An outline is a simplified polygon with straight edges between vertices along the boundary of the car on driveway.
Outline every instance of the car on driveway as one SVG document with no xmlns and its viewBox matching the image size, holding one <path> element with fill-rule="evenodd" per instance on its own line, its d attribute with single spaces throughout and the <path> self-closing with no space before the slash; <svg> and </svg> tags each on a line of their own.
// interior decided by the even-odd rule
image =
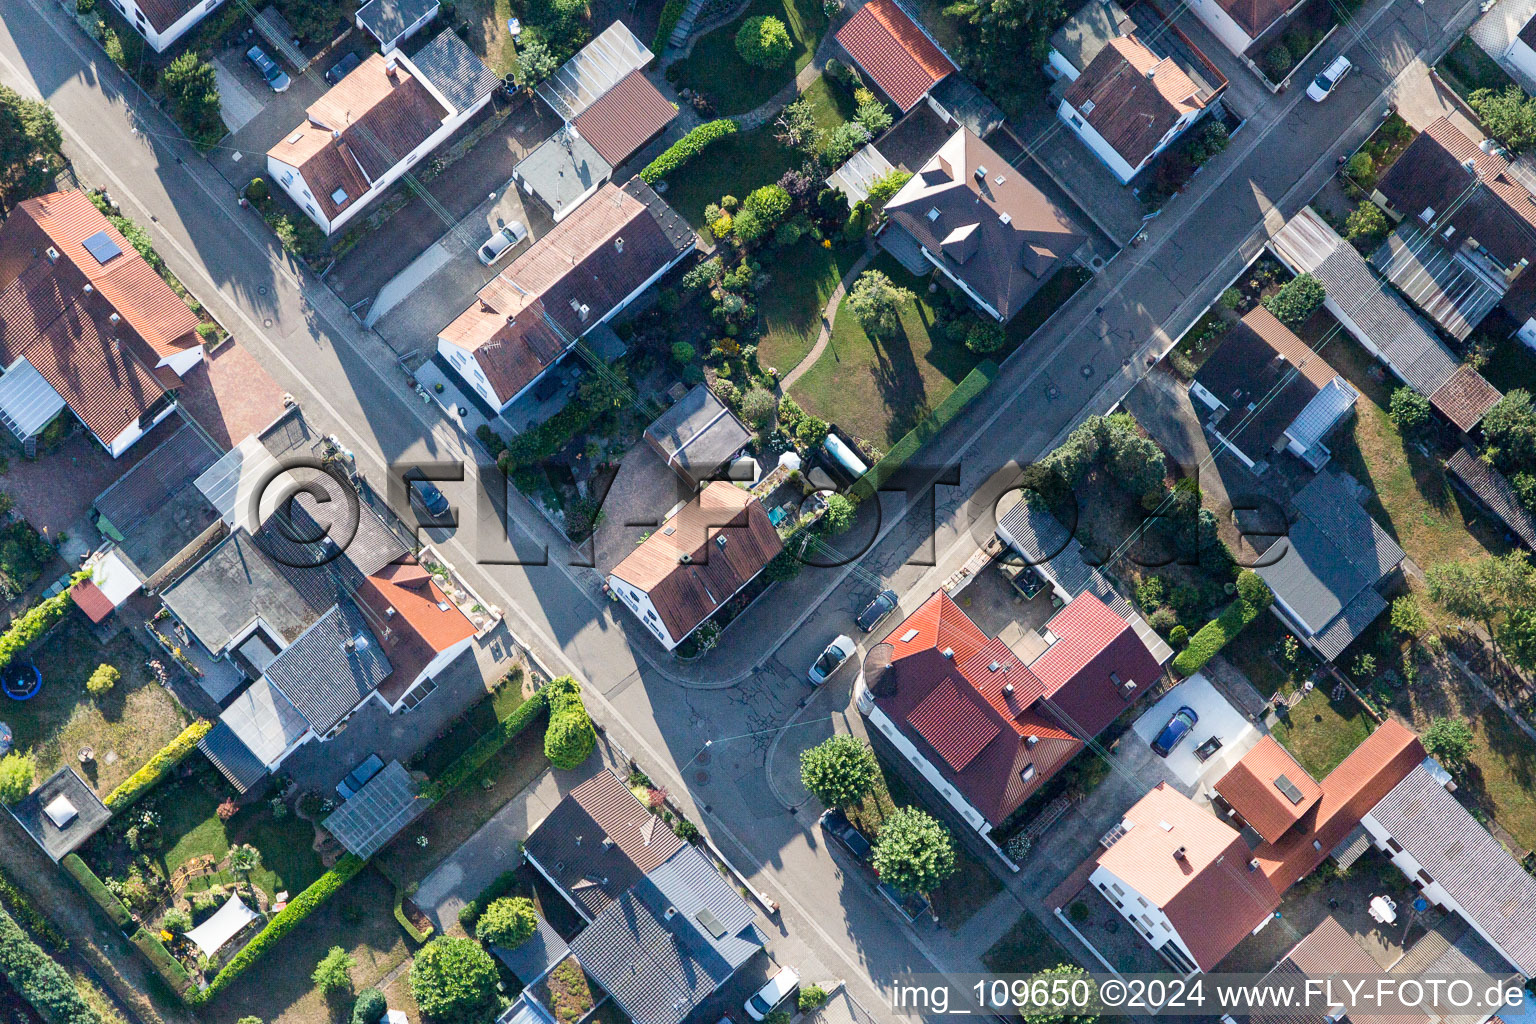
<svg viewBox="0 0 1536 1024">
<path fill-rule="evenodd" d="M 798 974 L 793 968 L 784 967 L 744 1004 L 745 1011 L 752 1020 L 761 1022 L 795 990 L 800 980 Z"/>
<path fill-rule="evenodd" d="M 327 83 L 334 85 L 361 64 L 361 56 L 355 52 L 349 52 L 334 64 L 324 73 L 324 78 Z"/>
<path fill-rule="evenodd" d="M 808 674 L 811 683 L 816 686 L 822 685 L 857 650 L 854 641 L 846 635 L 838 635 L 824 650 L 810 669 Z"/>
<path fill-rule="evenodd" d="M 1308 87 L 1307 96 L 1315 102 L 1321 102 L 1327 98 L 1353 67 L 1347 56 L 1340 55 L 1319 74 Z"/>
<path fill-rule="evenodd" d="M 281 93 L 287 90 L 291 84 L 291 80 L 287 74 L 281 70 L 277 63 L 258 46 L 253 45 L 247 52 L 246 56 L 262 75 L 269 87 L 276 93 Z"/>
<path fill-rule="evenodd" d="M 478 258 L 483 265 L 490 266 L 506 252 L 528 236 L 527 228 L 520 222 L 514 221 L 496 231 L 479 249 Z"/>
<path fill-rule="evenodd" d="M 872 633 L 881 622 L 898 607 L 898 599 L 896 594 L 893 590 L 887 589 L 880 592 L 872 602 L 863 609 L 856 619 L 856 623 L 863 632 Z"/>
<path fill-rule="evenodd" d="M 1151 749 L 1160 757 L 1167 758 L 1172 752 L 1190 733 L 1199 719 L 1198 714 L 1189 706 L 1181 706 L 1170 718 L 1168 722 L 1151 743 Z"/>
<path fill-rule="evenodd" d="M 438 487 L 427 481 L 413 479 L 410 483 L 412 504 L 416 506 L 433 520 L 442 520 L 450 510 L 450 503 Z"/>
<path fill-rule="evenodd" d="M 863 834 L 858 830 L 841 810 L 829 809 L 823 813 L 819 821 L 822 831 L 840 845 L 860 863 L 866 862 L 872 852 L 872 846 Z"/>
</svg>

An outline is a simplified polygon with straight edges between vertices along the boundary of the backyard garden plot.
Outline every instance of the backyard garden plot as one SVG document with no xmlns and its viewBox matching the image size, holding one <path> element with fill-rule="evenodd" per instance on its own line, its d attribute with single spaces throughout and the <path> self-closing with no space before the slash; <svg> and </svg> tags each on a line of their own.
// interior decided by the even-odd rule
<svg viewBox="0 0 1536 1024">
<path fill-rule="evenodd" d="M 770 100 L 782 89 L 794 81 L 796 73 L 808 64 L 828 24 L 821 0 L 754 0 L 738 19 L 695 39 L 688 57 L 668 68 L 668 76 L 680 88 L 687 88 L 704 96 L 719 115 L 743 114 Z M 778 18 L 787 29 L 791 43 L 789 54 L 781 64 L 771 68 L 754 67 L 743 58 L 736 45 L 738 31 L 747 19 L 762 16 Z"/>
<path fill-rule="evenodd" d="M 1463 36 L 1434 68 L 1440 76 L 1463 100 L 1467 100 L 1474 91 L 1487 88 L 1497 92 L 1517 83 L 1468 36 Z"/>
<path fill-rule="evenodd" d="M 1346 758 L 1374 729 L 1375 723 L 1352 695 L 1346 694 L 1334 701 L 1322 687 L 1314 690 L 1282 716 L 1272 729 L 1272 734 L 1315 779 L 1321 779 Z"/>
<path fill-rule="evenodd" d="M 4 700 L 2 717 L 11 726 L 16 750 L 31 751 L 37 762 L 37 776 L 42 779 L 64 764 L 73 765 L 100 796 L 109 793 L 180 732 L 191 719 L 169 691 L 158 683 L 146 664 L 150 653 L 126 630 L 103 644 L 78 610 L 69 610 L 60 624 L 41 641 L 32 645 L 19 659 L 35 664 L 43 684 L 37 695 L 24 702 Z M 103 663 L 117 669 L 121 678 L 110 691 L 95 697 L 86 691 L 86 682 Z M 90 751 L 90 759 L 81 760 L 81 751 Z"/>
<path fill-rule="evenodd" d="M 798 365 L 812 349 L 820 333 L 824 308 L 842 277 L 856 261 L 860 250 L 850 246 L 823 247 L 812 238 L 803 238 L 793 246 L 782 251 L 773 262 L 774 285 L 761 297 L 758 308 L 764 332 L 758 343 L 758 358 L 763 366 L 776 368 L 782 376 Z"/>
</svg>

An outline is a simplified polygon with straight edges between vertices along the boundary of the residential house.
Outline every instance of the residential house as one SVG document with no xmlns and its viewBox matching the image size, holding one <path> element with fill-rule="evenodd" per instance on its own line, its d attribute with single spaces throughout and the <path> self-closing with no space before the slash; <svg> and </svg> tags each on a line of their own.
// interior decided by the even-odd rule
<svg viewBox="0 0 1536 1024">
<path fill-rule="evenodd" d="M 1176 970 L 1183 974 L 1212 970 L 1245 938 L 1270 923 L 1281 897 L 1265 875 L 1255 868 L 1241 833 L 1165 783 L 1160 783 L 1127 811 L 1122 820 L 1099 841 L 1104 848 L 1088 880 Z"/>
<path fill-rule="evenodd" d="M 721 472 L 751 441 L 753 434 L 705 384 L 698 384 L 645 430 L 645 441 L 690 487 L 697 488 Z"/>
<path fill-rule="evenodd" d="M 759 575 L 784 547 L 760 500 L 730 483 L 714 480 L 674 514 L 608 573 L 607 584 L 667 650 L 673 650 Z"/>
<path fill-rule="evenodd" d="M 1123 185 L 1127 183 L 1203 114 L 1217 92 L 1197 82 L 1172 56 L 1155 52 L 1135 34 L 1110 39 L 1065 90 L 1057 110 L 1058 118 L 1077 134 Z"/>
<path fill-rule="evenodd" d="M 39 434 L 68 407 L 115 459 L 173 410 L 181 378 L 203 360 L 198 318 L 80 189 L 31 198 L 16 205 L 0 231 L 0 420 L 31 454 Z"/>
<path fill-rule="evenodd" d="M 371 55 L 307 109 L 307 119 L 266 153 L 269 176 L 328 235 L 339 231 L 481 109 L 500 82 L 451 30 L 445 30 L 410 57 L 398 50 Z"/>
<path fill-rule="evenodd" d="M 1505 157 L 1485 151 L 1444 116 L 1420 133 L 1377 182 L 1373 197 L 1399 225 L 1373 258 L 1385 276 L 1422 310 L 1457 339 L 1465 339 L 1492 308 L 1501 304 L 1521 326 L 1522 338 L 1536 346 L 1536 273 L 1527 269 L 1536 246 L 1536 210 L 1530 185 L 1517 177 Z"/>
<path fill-rule="evenodd" d="M 432 21 L 440 11 L 440 0 L 369 0 L 356 11 L 355 21 L 358 28 L 368 33 L 378 43 L 380 53 L 390 53 Z"/>
<path fill-rule="evenodd" d="M 636 1024 L 707 1024 L 696 1011 L 764 945 L 752 908 L 697 846 L 680 841 L 659 817 L 650 813 L 617 777 L 605 770 L 573 789 L 529 835 L 524 846 L 525 859 L 557 889 L 588 924 L 566 947 L 559 942 L 545 958 L 546 974 L 569 955 Z M 527 981 L 521 1000 L 538 1000 L 540 976 Z"/>
<path fill-rule="evenodd" d="M 1326 984 L 1339 977 L 1381 975 L 1384 969 L 1334 917 L 1328 916 L 1304 937 L 1264 976 L 1263 983 L 1279 989 L 1299 986 L 1298 995 L 1305 994 L 1307 982 Z M 1276 1011 L 1259 1010 L 1247 1016 L 1250 1024 L 1340 1024 L 1349 1017 L 1343 988 L 1336 990 L 1338 998 L 1330 1005 L 1303 1008 L 1298 1000 L 1295 1007 Z M 1430 1024 L 1431 1017 L 1423 1012 L 1398 1014 L 1361 1014 L 1357 1024 Z M 1439 934 L 1431 933 L 1438 940 Z"/>
<path fill-rule="evenodd" d="M 1352 410 L 1358 394 L 1330 365 L 1262 306 L 1257 306 L 1228 331 L 1218 347 L 1206 360 L 1190 384 L 1190 395 L 1210 411 L 1205 421 L 1207 430 L 1250 469 L 1262 470 L 1280 451 L 1289 451 L 1317 471 L 1332 454 L 1323 441 Z"/>
<path fill-rule="evenodd" d="M 1492 58 L 1529 94 L 1536 90 L 1536 0 L 1514 0 L 1497 5 L 1486 12 L 1474 23 L 1468 35 Z"/>
<path fill-rule="evenodd" d="M 223 0 L 111 0 L 113 6 L 145 40 L 156 53 L 163 53 L 213 11 L 222 6 Z"/>
<path fill-rule="evenodd" d="M 1450 776 L 1431 760 L 1418 764 L 1364 815 L 1362 822 L 1372 841 L 1432 904 L 1459 915 L 1525 977 L 1536 975 L 1536 881 L 1489 831 L 1448 791 Z"/>
<path fill-rule="evenodd" d="M 887 221 L 879 242 L 914 273 L 923 274 L 936 267 L 991 318 L 1007 323 L 1054 273 L 1074 262 L 1083 263 L 1089 256 L 1088 236 L 1071 217 L 968 129 L 960 128 L 885 206 Z"/>
<path fill-rule="evenodd" d="M 1399 379 L 1430 399 L 1432 406 L 1463 430 L 1470 430 L 1500 397 L 1472 368 L 1463 366 L 1455 355 L 1393 289 L 1385 287 L 1352 245 L 1345 241 L 1309 206 L 1290 219 L 1269 241 L 1269 250 L 1294 273 L 1309 273 L 1325 288 L 1325 307 L 1357 341 Z"/>
<path fill-rule="evenodd" d="M 1264 34 L 1307 1 L 1305 0 L 1212 0 L 1197 0 L 1189 9 L 1235 55 L 1244 56 Z"/>
<path fill-rule="evenodd" d="M 858 706 L 879 734 L 891 743 L 969 826 L 985 837 L 1161 677 L 1162 667 L 1128 623 L 1092 594 L 1084 593 L 1063 607 L 1040 631 L 1041 646 L 1027 662 L 1001 639 L 990 638 L 940 589 L 867 653 L 855 691 Z"/>
<path fill-rule="evenodd" d="M 530 387 L 584 335 L 616 315 L 695 248 L 696 237 L 685 221 L 638 177 L 620 187 L 610 183 L 531 246 L 481 289 L 475 302 L 439 332 L 437 352 L 493 414 L 504 410 Z"/>
<path fill-rule="evenodd" d="M 1135 22 L 1115 0 L 1089 0 L 1054 32 L 1049 41 L 1050 49 L 1043 69 L 1053 80 L 1074 82 L 1111 41 L 1132 34 L 1136 28 Z"/>
<path fill-rule="evenodd" d="M 1351 644 L 1388 606 L 1380 585 L 1396 572 L 1406 554 L 1359 503 L 1359 485 L 1346 474 L 1323 471 L 1292 498 L 1293 519 L 1285 536 L 1272 541 L 1254 568 L 1274 593 L 1273 611 L 1324 659 L 1331 660 Z"/>
<path fill-rule="evenodd" d="M 513 180 L 548 209 L 556 222 L 562 221 L 612 178 L 613 172 L 669 125 L 677 114 L 676 107 L 653 86 L 643 71 L 654 54 L 618 19 L 537 87 L 537 93 L 562 120 L 562 127 L 520 161 L 513 169 Z"/>
<path fill-rule="evenodd" d="M 883 97 L 892 103 L 904 114 L 923 100 L 937 84 L 956 72 L 955 67 L 917 21 L 907 15 L 895 0 L 871 0 L 858 9 L 836 33 L 837 42 Z"/>
</svg>

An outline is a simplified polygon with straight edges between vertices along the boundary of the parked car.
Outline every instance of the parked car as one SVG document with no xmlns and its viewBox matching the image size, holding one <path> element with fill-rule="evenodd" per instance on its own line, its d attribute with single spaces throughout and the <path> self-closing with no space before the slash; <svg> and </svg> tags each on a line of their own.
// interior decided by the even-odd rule
<svg viewBox="0 0 1536 1024">
<path fill-rule="evenodd" d="M 870 633 L 898 606 L 898 599 L 896 594 L 893 590 L 887 589 L 880 592 L 872 602 L 863 609 L 856 619 L 856 623 L 863 632 Z"/>
<path fill-rule="evenodd" d="M 838 635 L 824 650 L 814 663 L 809 672 L 809 679 L 813 685 L 820 686 L 855 652 L 856 646 L 853 640 L 845 635 Z"/>
<path fill-rule="evenodd" d="M 281 93 L 287 90 L 291 84 L 291 80 L 287 74 L 281 70 L 277 63 L 258 46 L 253 45 L 247 52 L 246 56 L 262 75 L 269 87 L 276 93 Z"/>
<path fill-rule="evenodd" d="M 361 56 L 355 52 L 349 52 L 334 64 L 324 73 L 324 78 L 327 83 L 334 85 L 361 64 Z"/>
<path fill-rule="evenodd" d="M 1317 103 L 1327 98 L 1353 67 L 1347 56 L 1340 55 L 1319 74 L 1308 87 L 1307 92 L 1308 97 Z"/>
<path fill-rule="evenodd" d="M 441 491 L 432 483 L 422 480 L 411 480 L 410 485 L 410 495 L 412 504 L 417 506 L 429 517 L 435 520 L 443 518 L 450 511 L 450 504 Z"/>
<path fill-rule="evenodd" d="M 792 968 L 784 967 L 744 1004 L 745 1011 L 752 1020 L 760 1022 L 791 994 L 798 985 L 800 980 L 798 973 Z"/>
<path fill-rule="evenodd" d="M 872 853 L 872 846 L 862 833 L 857 829 L 842 811 L 835 809 L 829 809 L 823 813 L 819 820 L 822 831 L 841 845 L 857 860 L 863 864 Z"/>
<path fill-rule="evenodd" d="M 518 221 L 513 221 L 493 234 L 479 249 L 479 260 L 483 265 L 490 266 L 503 254 L 528 236 L 527 228 Z"/>
<path fill-rule="evenodd" d="M 1193 729 L 1198 720 L 1198 714 L 1188 706 L 1182 706 L 1173 714 L 1168 722 L 1150 745 L 1154 753 L 1165 758 L 1180 744 Z"/>
</svg>

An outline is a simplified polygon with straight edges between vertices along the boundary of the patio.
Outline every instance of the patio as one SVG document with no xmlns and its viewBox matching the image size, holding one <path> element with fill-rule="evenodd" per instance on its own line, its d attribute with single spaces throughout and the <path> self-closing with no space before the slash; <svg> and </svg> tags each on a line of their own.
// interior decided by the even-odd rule
<svg viewBox="0 0 1536 1024">
<path fill-rule="evenodd" d="M 1186 795 L 1192 795 L 1200 789 L 1202 782 L 1214 782 L 1260 740 L 1260 733 L 1240 710 L 1233 706 L 1203 675 L 1197 674 L 1171 690 L 1137 719 L 1132 731 L 1141 742 L 1149 746 L 1177 710 L 1187 706 L 1199 716 L 1195 726 L 1163 761 L 1177 778 Z M 1220 741 L 1216 754 L 1202 758 L 1196 754 L 1211 739 Z"/>
<path fill-rule="evenodd" d="M 1026 664 L 1042 654 L 1047 646 L 1039 631 L 1060 608 L 1047 587 L 1043 587 L 1034 598 L 1027 600 L 1009 582 L 1000 570 L 1002 563 L 995 560 L 974 576 L 956 598 L 956 602 L 987 635 L 1001 638 Z"/>
<path fill-rule="evenodd" d="M 1113 969 L 1122 973 L 1167 973 L 1171 966 L 1134 929 L 1095 887 L 1086 884 L 1077 894 L 1062 903 L 1063 912 L 1072 925 L 1092 947 Z M 1074 911 L 1077 906 L 1085 908 L 1089 916 L 1081 921 L 1082 910 Z M 1101 965 L 1089 962 L 1088 968 L 1096 972 Z"/>
</svg>

